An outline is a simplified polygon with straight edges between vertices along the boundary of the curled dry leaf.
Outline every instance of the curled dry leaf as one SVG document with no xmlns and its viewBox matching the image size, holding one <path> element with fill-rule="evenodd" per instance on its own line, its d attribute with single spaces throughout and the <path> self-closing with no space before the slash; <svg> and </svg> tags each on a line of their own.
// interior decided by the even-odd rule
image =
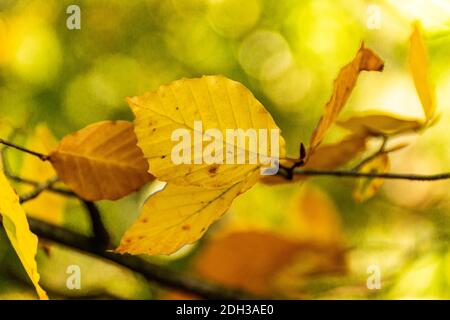
<svg viewBox="0 0 450 320">
<path fill-rule="evenodd" d="M 409 63 L 415 86 L 423 108 L 427 121 L 431 121 L 433 118 L 435 113 L 436 105 L 435 89 L 429 75 L 428 56 L 424 41 L 422 35 L 421 25 L 418 22 L 413 25 L 413 31 L 410 37 L 410 46 Z"/>
<path fill-rule="evenodd" d="M 378 178 L 363 178 L 365 179 L 359 178 L 357 182 L 353 195 L 356 201 L 361 202 L 365 201 L 369 199 L 375 195 L 382 186 L 384 182 L 384 179 Z M 378 173 L 385 173 L 389 171 L 390 164 L 389 163 L 389 158 L 387 153 L 383 153 L 363 165 L 360 169 L 361 172 Z"/>
<path fill-rule="evenodd" d="M 310 139 L 310 155 L 321 144 L 327 131 L 336 119 L 347 101 L 356 83 L 358 76 L 361 71 L 382 71 L 385 63 L 371 50 L 362 45 L 354 58 L 351 62 L 342 68 L 334 82 L 334 86 L 332 95 L 330 99 L 326 104 L 324 113 L 316 127 Z"/>
<path fill-rule="evenodd" d="M 0 169 L 0 214 L 2 217 L 2 223 L 8 237 L 24 268 L 36 289 L 36 291 L 40 299 L 47 299 L 46 293 L 39 284 L 40 275 L 39 275 L 35 258 L 37 252 L 38 240 L 36 236 L 30 231 L 25 212 L 19 203 L 19 198 L 15 191 L 10 185 L 3 172 Z"/>
<path fill-rule="evenodd" d="M 160 180 L 180 185 L 192 185 L 219 188 L 233 184 L 244 179 L 248 174 L 261 166 L 259 155 L 268 155 L 267 151 L 272 149 L 271 139 L 268 139 L 267 148 L 258 148 L 256 164 L 245 163 L 245 164 L 213 164 L 202 163 L 175 164 L 171 156 L 173 148 L 180 142 L 172 140 L 172 133 L 183 128 L 193 141 L 183 152 L 191 152 L 191 159 L 200 161 L 203 154 L 195 151 L 194 144 L 202 144 L 202 149 L 213 141 L 219 141 L 208 133 L 210 129 L 216 129 L 221 132 L 223 139 L 220 143 L 217 154 L 227 155 L 226 129 L 240 129 L 245 131 L 249 129 L 266 129 L 269 135 L 271 129 L 279 130 L 270 114 L 245 86 L 240 83 L 221 76 L 205 76 L 194 79 L 181 79 L 160 87 L 155 91 L 147 93 L 141 96 L 128 99 L 129 104 L 135 115 L 135 131 L 138 139 L 138 143 L 149 163 L 150 173 Z M 284 140 L 280 135 L 278 143 L 280 156 L 284 156 Z M 248 142 L 243 149 L 237 150 L 234 156 L 241 150 L 249 160 Z M 194 141 L 198 134 L 200 141 L 204 134 L 212 139 L 208 142 Z M 194 127 L 195 121 L 201 121 L 201 129 Z"/>
<path fill-rule="evenodd" d="M 50 154 L 50 161 L 62 181 L 83 199 L 94 201 L 101 200 L 115 200 L 125 196 L 135 191 L 153 178 L 148 173 L 148 165 L 137 145 L 132 123 L 125 121 L 103 121 L 88 126 L 71 135 L 64 137 L 55 151 Z"/>
</svg>

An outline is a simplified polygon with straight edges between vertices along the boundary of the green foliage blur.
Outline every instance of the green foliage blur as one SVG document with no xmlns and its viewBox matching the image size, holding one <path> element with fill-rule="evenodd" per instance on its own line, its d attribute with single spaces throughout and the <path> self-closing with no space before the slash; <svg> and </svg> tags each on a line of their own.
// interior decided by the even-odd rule
<svg viewBox="0 0 450 320">
<path fill-rule="evenodd" d="M 176 79 L 211 74 L 222 74 L 247 86 L 272 114 L 286 139 L 289 154 L 297 156 L 299 142 L 307 142 L 331 92 L 333 81 L 342 66 L 352 59 L 362 41 L 386 61 L 386 70 L 379 74 L 363 74 L 344 112 L 344 116 L 356 111 L 381 110 L 404 116 L 423 117 L 406 61 L 411 22 L 420 19 L 424 28 L 431 64 L 431 75 L 437 89 L 439 122 L 422 135 L 402 137 L 410 146 L 391 155 L 391 172 L 423 173 L 450 172 L 450 136 L 447 129 L 450 123 L 450 3 L 445 0 L 428 1 L 360 0 L 132 0 L 0 0 L 0 128 L 7 123 L 31 133 L 34 126 L 44 121 L 58 138 L 94 122 L 107 119 L 133 119 L 124 97 L 138 95 Z M 388 180 L 376 197 L 363 204 L 355 203 L 351 195 L 354 181 L 334 178 L 320 178 L 305 182 L 320 188 L 330 196 L 339 213 L 348 247 L 349 274 L 329 281 L 326 292 L 312 290 L 314 297 L 339 298 L 450 298 L 450 203 L 448 182 L 425 183 Z M 44 286 L 57 297 L 88 296 L 147 299 L 151 297 L 155 289 L 138 276 L 108 264 L 52 246 L 49 256 L 41 251 L 39 261 Z M 3 234 L 0 234 L 0 299 L 33 297 L 33 293 L 19 279 L 25 278 Z M 116 203 L 101 202 L 102 213 L 115 242 L 136 217 L 144 195 L 138 193 Z M 81 292 L 71 292 L 65 288 L 66 266 L 71 263 L 80 264 L 90 276 Z M 382 290 L 366 290 L 367 265 L 379 265 L 383 271 Z M 75 209 L 66 211 L 65 226 L 87 233 L 89 228 L 82 213 Z M 66 7 L 77 3 L 81 9 L 81 30 L 68 30 Z M 261 219 L 273 219 L 284 214 L 283 209 L 271 202 L 281 201 L 263 194 L 259 198 L 267 200 L 267 213 L 261 212 Z M 169 258 L 156 258 L 157 262 L 183 270 L 188 253 Z M 370 24 L 372 4 L 380 11 L 379 24 L 375 29 Z M 332 141 L 342 137 L 343 133 L 335 127 L 327 138 Z"/>
</svg>

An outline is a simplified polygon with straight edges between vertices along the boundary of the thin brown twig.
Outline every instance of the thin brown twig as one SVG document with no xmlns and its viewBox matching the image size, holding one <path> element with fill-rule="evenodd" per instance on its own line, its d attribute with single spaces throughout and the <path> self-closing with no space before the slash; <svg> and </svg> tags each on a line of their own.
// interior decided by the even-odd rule
<svg viewBox="0 0 450 320">
<path fill-rule="evenodd" d="M 6 177 L 16 182 L 25 184 L 37 187 L 40 183 L 37 181 L 32 180 L 20 177 L 16 175 L 10 173 L 6 171 L 4 171 Z M 49 185 L 47 189 L 48 191 L 66 196 L 73 197 L 77 197 L 77 195 L 72 191 L 68 189 L 60 188 L 53 185 Z"/>
<path fill-rule="evenodd" d="M 0 138 L 0 144 L 2 144 L 6 146 L 11 147 L 23 152 L 27 153 L 36 157 L 43 161 L 45 161 L 49 160 L 49 156 L 26 148 L 7 141 Z"/>
<path fill-rule="evenodd" d="M 386 147 L 388 141 L 388 137 L 386 136 L 382 136 L 382 142 L 378 150 L 371 155 L 359 162 L 352 170 L 355 171 L 359 171 L 363 166 L 371 161 L 376 158 L 383 154 L 385 154 L 390 152 L 392 151 L 387 150 Z"/>
<path fill-rule="evenodd" d="M 276 174 L 284 177 L 288 180 L 293 180 L 293 174 L 301 175 L 318 176 L 352 177 L 353 178 L 374 178 L 397 179 L 424 181 L 430 181 L 441 180 L 450 178 L 450 173 L 443 173 L 427 175 L 413 174 L 387 173 L 369 173 L 359 172 L 352 170 L 328 170 L 314 169 L 302 170 L 297 168 L 303 164 L 300 162 L 289 168 L 280 166 L 280 171 Z M 44 161 L 49 160 L 49 156 L 22 147 L 0 139 L 0 144 L 12 147 L 16 149 L 36 156 Z M 383 141 L 383 149 L 385 143 Z M 52 188 L 48 189 L 52 191 Z"/>
<path fill-rule="evenodd" d="M 32 200 L 36 198 L 43 192 L 47 190 L 52 187 L 52 185 L 58 181 L 58 177 L 54 177 L 50 179 L 43 183 L 38 184 L 32 191 L 24 195 L 20 196 L 20 203 L 23 203 Z"/>
<path fill-rule="evenodd" d="M 390 173 L 380 173 L 362 172 L 343 170 L 319 170 L 309 169 L 305 170 L 297 169 L 293 172 L 298 175 L 313 176 L 332 176 L 337 177 L 360 178 L 379 178 L 399 180 L 431 181 L 450 179 L 450 173 L 441 173 L 428 175 L 416 174 Z"/>
</svg>

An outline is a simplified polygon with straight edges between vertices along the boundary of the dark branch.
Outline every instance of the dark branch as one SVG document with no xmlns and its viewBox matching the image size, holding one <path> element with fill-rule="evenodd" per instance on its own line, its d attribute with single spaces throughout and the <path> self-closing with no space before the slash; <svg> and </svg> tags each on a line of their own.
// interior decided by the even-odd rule
<svg viewBox="0 0 450 320">
<path fill-rule="evenodd" d="M 84 206 L 89 214 L 92 226 L 93 236 L 94 240 L 94 244 L 101 249 L 107 249 L 109 244 L 109 235 L 102 221 L 101 215 L 99 210 L 97 206 L 92 201 L 81 200 Z"/>
<path fill-rule="evenodd" d="M 191 293 L 203 298 L 210 299 L 222 299 L 226 300 L 249 299 L 255 299 L 256 297 L 246 293 L 207 282 L 194 276 L 174 271 L 170 269 L 144 260 L 138 257 L 129 255 L 121 255 L 101 249 L 95 244 L 96 239 L 79 234 L 58 226 L 49 224 L 30 217 L 28 219 L 31 231 L 37 235 L 40 239 L 46 239 L 71 248 L 82 251 L 92 256 L 102 258 L 127 268 L 143 275 L 148 281 L 155 282 L 166 287 Z"/>
</svg>

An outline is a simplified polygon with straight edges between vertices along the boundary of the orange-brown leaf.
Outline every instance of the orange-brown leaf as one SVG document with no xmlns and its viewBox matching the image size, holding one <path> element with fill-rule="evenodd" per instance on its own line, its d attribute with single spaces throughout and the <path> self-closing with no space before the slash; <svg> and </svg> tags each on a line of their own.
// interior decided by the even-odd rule
<svg viewBox="0 0 450 320">
<path fill-rule="evenodd" d="M 57 149 L 50 154 L 50 160 L 60 179 L 77 194 L 84 199 L 94 201 L 106 199 L 115 200 L 127 195 L 138 189 L 152 178 L 148 173 L 148 164 L 141 151 L 136 145 L 137 141 L 131 123 L 126 121 L 103 121 L 91 125 L 63 138 Z"/>
<path fill-rule="evenodd" d="M 211 241 L 200 253 L 196 260 L 195 269 L 200 276 L 213 281 L 232 287 L 238 288 L 259 294 L 268 293 L 269 283 L 276 273 L 292 261 L 296 252 L 301 250 L 302 246 L 295 242 L 284 238 L 270 232 L 253 232 L 240 232 L 229 234 L 222 238 Z"/>
<path fill-rule="evenodd" d="M 306 258 L 313 255 L 327 256 L 334 255 L 342 250 L 336 251 L 336 247 L 320 246 L 310 243 L 305 243 L 292 240 L 271 232 L 253 231 L 231 233 L 219 238 L 211 239 L 195 258 L 194 269 L 198 275 L 209 280 L 220 283 L 226 286 L 248 291 L 255 294 L 268 295 L 290 295 L 276 281 L 281 272 L 287 269 L 296 262 L 299 256 Z M 298 276 L 307 276 L 308 272 L 314 272 L 309 267 L 315 270 L 316 263 L 311 263 L 307 270 L 303 270 Z M 326 272 L 325 267 L 320 270 Z"/>
<path fill-rule="evenodd" d="M 363 134 L 354 134 L 356 135 L 351 135 L 336 143 L 319 146 L 309 158 L 303 169 L 316 169 L 329 170 L 340 167 L 344 165 L 366 149 L 366 144 L 367 136 Z"/>
</svg>

